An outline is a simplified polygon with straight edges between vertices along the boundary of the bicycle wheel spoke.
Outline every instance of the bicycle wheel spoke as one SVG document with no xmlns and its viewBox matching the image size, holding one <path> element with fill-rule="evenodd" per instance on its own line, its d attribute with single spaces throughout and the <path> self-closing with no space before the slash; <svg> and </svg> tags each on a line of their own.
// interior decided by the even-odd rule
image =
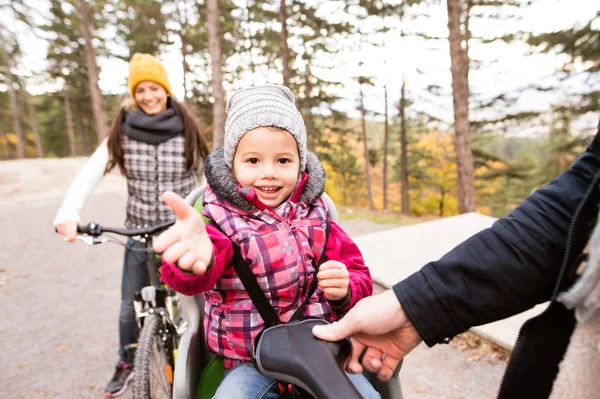
<svg viewBox="0 0 600 399">
<path fill-rule="evenodd" d="M 150 367 L 151 379 L 150 377 L 151 393 L 155 390 L 151 388 L 154 384 L 163 393 L 170 399 L 171 391 L 171 384 L 166 374 L 166 366 L 168 362 L 164 347 L 160 336 L 156 335 L 154 339 L 151 352 Z"/>
<path fill-rule="evenodd" d="M 134 382 L 134 399 L 154 399 L 171 398 L 173 388 L 172 383 L 172 366 L 168 352 L 171 341 L 163 341 L 163 339 L 171 339 L 171 332 L 167 331 L 163 319 L 156 315 L 149 315 L 145 321 L 145 323 L 138 346 L 138 352 L 136 355 L 136 367 L 140 367 L 136 370 L 136 378 Z"/>
</svg>

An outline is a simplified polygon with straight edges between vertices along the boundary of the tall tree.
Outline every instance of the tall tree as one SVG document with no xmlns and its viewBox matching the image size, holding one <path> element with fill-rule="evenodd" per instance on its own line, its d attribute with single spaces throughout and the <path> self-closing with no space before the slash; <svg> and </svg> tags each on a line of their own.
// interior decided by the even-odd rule
<svg viewBox="0 0 600 399">
<path fill-rule="evenodd" d="M 188 13 L 193 12 L 190 8 L 187 0 L 177 1 L 176 5 L 178 12 L 178 18 L 180 26 L 179 32 L 179 36 L 181 44 L 182 66 L 183 71 L 184 103 L 188 103 L 188 93 L 190 86 L 188 82 L 190 70 L 190 67 L 187 58 L 189 54 L 190 48 L 189 32 L 191 27 L 190 14 Z"/>
<path fill-rule="evenodd" d="M 527 40 L 528 44 L 534 46 L 539 53 L 556 53 L 566 56 L 562 66 L 558 68 L 555 74 L 561 84 L 567 86 L 573 86 L 573 81 L 580 77 L 586 80 L 584 85 L 576 84 L 578 89 L 568 94 L 570 111 L 573 118 L 584 114 L 597 112 L 600 107 L 600 10 L 588 21 L 563 30 L 541 33 L 536 35 L 530 34 Z M 558 110 L 565 104 L 556 104 Z M 561 118 L 561 114 L 556 117 Z"/>
<path fill-rule="evenodd" d="M 2 32 L 2 27 L 0 24 L 0 36 L 1 46 L 0 51 L 2 58 L 4 73 L 9 96 L 9 100 L 11 112 L 13 129 L 17 140 L 17 158 L 21 159 L 25 157 L 25 146 L 21 122 L 21 112 L 18 103 L 17 92 L 15 88 L 15 80 L 11 70 L 12 67 L 8 44 L 4 34 Z"/>
<path fill-rule="evenodd" d="M 61 92 L 65 90 L 69 90 L 70 103 L 76 132 L 75 136 L 79 154 L 87 154 L 93 151 L 98 137 L 94 119 L 85 50 L 80 42 L 83 35 L 81 31 L 80 17 L 75 6 L 70 2 L 62 0 L 50 0 L 50 7 L 49 18 L 45 25 L 39 28 L 48 36 L 48 50 L 46 56 L 48 63 L 47 71 L 51 78 L 50 82 L 62 88 Z M 67 137 L 64 137 L 63 148 L 49 146 L 56 155 L 61 154 L 65 155 L 69 153 Z M 56 105 L 64 105 L 61 99 L 62 94 L 58 93 Z M 61 106 L 60 120 L 65 121 L 64 108 Z M 67 132 L 67 126 L 63 124 L 61 131 L 63 135 Z"/>
<path fill-rule="evenodd" d="M 383 156 L 383 210 L 386 211 L 388 210 L 388 174 L 387 172 L 388 166 L 389 134 L 388 106 L 388 93 L 387 76 L 388 75 L 384 74 L 384 133 Z M 385 69 L 385 59 L 384 61 L 384 71 Z"/>
<path fill-rule="evenodd" d="M 321 109 L 329 108 L 339 97 L 333 90 L 341 84 L 333 78 L 326 78 L 320 71 L 333 69 L 338 61 L 336 56 L 342 48 L 343 43 L 342 38 L 349 35 L 351 24 L 347 22 L 331 22 L 323 10 L 325 6 L 329 7 L 333 3 L 324 1 L 306 2 L 294 0 L 287 9 L 288 15 L 286 26 L 290 37 L 295 39 L 289 41 L 290 59 L 290 87 L 295 94 L 298 106 L 303 116 L 307 130 L 309 148 L 314 151 L 321 138 L 322 130 L 317 129 L 317 120 Z"/>
<path fill-rule="evenodd" d="M 281 25 L 280 42 L 281 53 L 282 59 L 282 65 L 283 85 L 289 88 L 291 79 L 290 60 L 290 53 L 288 45 L 287 13 L 286 4 L 286 0 L 280 0 L 279 17 Z"/>
<path fill-rule="evenodd" d="M 96 53 L 92 44 L 92 23 L 87 0 L 79 0 L 78 9 L 81 17 L 80 26 L 84 41 L 84 46 L 88 71 L 89 87 L 92 103 L 92 107 L 98 143 L 105 138 L 108 129 L 106 113 L 104 107 L 104 103 L 101 91 L 98 84 L 99 78 L 99 72 L 96 60 Z"/>
<path fill-rule="evenodd" d="M 69 89 L 66 85 L 63 89 L 63 103 L 64 107 L 67 130 L 67 135 L 69 147 L 69 152 L 70 156 L 76 156 L 75 135 L 73 124 L 73 119 L 70 101 L 69 94 Z"/>
<path fill-rule="evenodd" d="M 401 154 L 400 158 L 401 166 L 400 174 L 401 186 L 401 212 L 404 214 L 410 214 L 409 193 L 408 164 L 408 150 L 407 131 L 406 110 L 407 106 L 406 91 L 406 81 L 403 74 L 401 89 L 401 96 L 399 106 L 400 128 L 400 148 Z"/>
<path fill-rule="evenodd" d="M 206 8 L 208 28 L 208 39 L 211 58 L 213 109 L 213 149 L 223 146 L 224 141 L 225 109 L 225 97 L 222 83 L 223 79 L 222 72 L 221 47 L 221 41 L 219 23 L 219 9 L 218 0 L 206 0 Z"/>
<path fill-rule="evenodd" d="M 360 134 L 350 122 L 348 115 L 335 109 L 331 109 L 331 116 L 321 122 L 318 128 L 324 130 L 319 146 L 328 150 L 321 153 L 319 158 L 323 161 L 327 174 L 327 185 L 326 189 L 336 203 L 347 205 L 356 204 L 356 194 L 365 188 L 360 179 L 364 172 L 359 165 L 358 158 L 355 153 L 355 143 L 359 140 Z"/>
<path fill-rule="evenodd" d="M 404 70 L 402 73 L 401 96 L 399 106 L 400 128 L 400 162 L 401 168 L 400 172 L 401 190 L 401 212 L 407 216 L 410 212 L 409 194 L 408 151 L 407 129 L 406 112 L 407 105 L 406 92 L 406 78 Z M 404 25 L 405 17 L 405 7 L 403 6 L 400 10 L 400 19 L 401 23 L 400 32 L 400 36 L 403 44 L 405 40 L 405 29 Z"/>
<path fill-rule="evenodd" d="M 453 103 L 454 115 L 454 140 L 457 168 L 457 185 L 459 212 L 463 213 L 475 211 L 475 198 L 473 174 L 473 159 L 471 146 L 469 112 L 468 55 L 464 46 L 465 38 L 461 30 L 461 19 L 463 15 L 463 0 L 447 0 L 448 23 L 451 65 Z"/>
<path fill-rule="evenodd" d="M 370 161 L 368 143 L 368 138 L 366 124 L 366 117 L 367 111 L 365 107 L 364 100 L 363 85 L 366 84 L 373 85 L 370 79 L 361 75 L 358 79 L 359 81 L 360 97 L 359 110 L 361 114 L 361 129 L 363 145 L 363 152 L 365 168 L 365 175 L 368 192 L 369 206 L 370 210 L 375 210 L 375 207 L 373 197 L 370 166 Z"/>
<path fill-rule="evenodd" d="M 204 57 L 204 47 L 206 47 L 207 38 L 204 25 L 206 21 L 204 18 L 201 3 L 193 0 L 170 0 L 162 10 L 161 14 L 170 16 L 167 24 L 163 23 L 161 27 L 162 33 L 161 38 L 162 44 L 171 44 L 166 37 L 175 37 L 179 38 L 182 61 L 184 96 L 183 100 L 190 109 L 196 109 L 193 99 L 193 76 L 191 64 L 193 58 Z M 164 31 L 168 25 L 168 31 Z M 162 4 L 161 0 L 156 3 Z"/>
<path fill-rule="evenodd" d="M 29 117 L 29 123 L 34 135 L 34 139 L 36 148 L 37 155 L 40 159 L 44 157 L 44 153 L 41 140 L 40 133 L 37 122 L 37 119 L 34 106 L 30 94 L 26 88 L 23 88 L 23 92 L 27 106 Z"/>
<path fill-rule="evenodd" d="M 146 53 L 154 55 L 159 55 L 161 45 L 169 44 L 166 26 L 167 15 L 162 12 L 164 2 L 156 0 L 110 0 L 108 5 L 104 7 L 104 17 L 109 20 L 116 30 L 115 41 L 123 46 L 128 50 L 128 54 L 123 56 L 116 55 L 128 62 L 134 53 Z M 177 16 L 177 12 L 172 12 L 171 17 Z"/>
</svg>

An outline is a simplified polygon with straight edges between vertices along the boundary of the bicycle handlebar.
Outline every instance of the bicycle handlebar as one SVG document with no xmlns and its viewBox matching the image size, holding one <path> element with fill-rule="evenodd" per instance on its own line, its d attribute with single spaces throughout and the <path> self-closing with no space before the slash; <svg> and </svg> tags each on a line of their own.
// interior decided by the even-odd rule
<svg viewBox="0 0 600 399">
<path fill-rule="evenodd" d="M 164 222 L 154 226 L 150 226 L 133 229 L 106 227 L 100 225 L 94 222 L 92 222 L 86 225 L 77 225 L 77 233 L 87 234 L 96 237 L 104 233 L 112 233 L 124 236 L 131 237 L 141 235 L 141 236 L 148 235 L 153 235 L 171 226 L 175 223 L 175 220 Z"/>
</svg>

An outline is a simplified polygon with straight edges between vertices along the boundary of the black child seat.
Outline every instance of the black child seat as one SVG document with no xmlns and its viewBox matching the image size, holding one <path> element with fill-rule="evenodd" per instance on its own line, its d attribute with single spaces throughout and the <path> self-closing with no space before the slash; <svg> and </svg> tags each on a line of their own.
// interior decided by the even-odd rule
<svg viewBox="0 0 600 399">
<path fill-rule="evenodd" d="M 208 399 L 212 398 L 222 378 L 224 371 L 222 358 L 218 357 L 207 348 L 204 334 L 203 320 L 204 316 L 204 300 L 203 295 L 187 296 L 179 294 L 182 314 L 189 327 L 180 340 L 174 374 L 173 399 Z M 379 393 L 383 399 L 403 399 L 402 391 L 398 374 L 401 367 L 401 362 L 388 382 L 381 382 L 371 373 L 365 370 L 364 374 Z M 201 210 L 202 206 L 201 202 L 205 187 L 201 186 L 188 195 L 185 199 L 186 203 Z M 334 203 L 327 194 L 322 194 L 328 205 L 328 218 L 334 221 L 338 221 L 339 217 Z M 328 399 L 336 397 L 331 395 L 332 389 L 322 390 L 318 389 L 312 391 L 324 396 L 317 399 Z M 340 381 L 340 389 L 349 383 L 346 377 L 344 381 Z M 340 375 L 339 371 L 333 374 Z M 332 378 L 330 375 L 323 378 Z M 293 382 L 292 378 L 287 382 Z"/>
</svg>

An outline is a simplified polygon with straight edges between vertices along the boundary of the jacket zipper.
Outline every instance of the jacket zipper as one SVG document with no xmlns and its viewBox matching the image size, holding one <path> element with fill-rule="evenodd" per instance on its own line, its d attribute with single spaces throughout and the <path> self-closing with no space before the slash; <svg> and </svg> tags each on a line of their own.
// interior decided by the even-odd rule
<svg viewBox="0 0 600 399">
<path fill-rule="evenodd" d="M 562 285 L 562 281 L 568 265 L 572 246 L 573 237 L 575 233 L 575 228 L 579 221 L 579 219 L 585 205 L 600 182 L 600 172 L 597 172 L 594 176 L 591 183 L 576 210 L 573 216 L 568 232 L 566 242 L 565 253 L 555 288 L 551 298 L 551 302 L 555 300 L 559 292 Z M 503 388 L 507 372 L 511 362 L 509 362 L 505 368 L 501 379 L 499 392 L 498 393 L 498 398 L 501 395 Z M 515 343 L 518 343 L 520 338 L 522 326 L 520 327 Z M 518 347 L 516 352 L 511 353 L 511 359 L 515 358 L 518 353 Z"/>
<path fill-rule="evenodd" d="M 296 231 L 297 230 L 294 226 L 290 226 L 285 218 L 280 217 L 279 215 L 270 208 L 267 208 L 270 213 L 277 219 L 286 226 L 286 228 L 290 234 L 294 237 L 294 240 L 296 244 L 296 249 L 300 255 L 302 261 L 302 265 L 306 268 L 306 260 L 302 250 L 302 246 L 300 245 Z M 308 288 L 310 285 L 307 276 L 305 283 L 306 288 L 305 292 L 308 292 Z M 294 211 L 293 205 L 290 210 L 290 215 L 292 215 Z"/>
</svg>

